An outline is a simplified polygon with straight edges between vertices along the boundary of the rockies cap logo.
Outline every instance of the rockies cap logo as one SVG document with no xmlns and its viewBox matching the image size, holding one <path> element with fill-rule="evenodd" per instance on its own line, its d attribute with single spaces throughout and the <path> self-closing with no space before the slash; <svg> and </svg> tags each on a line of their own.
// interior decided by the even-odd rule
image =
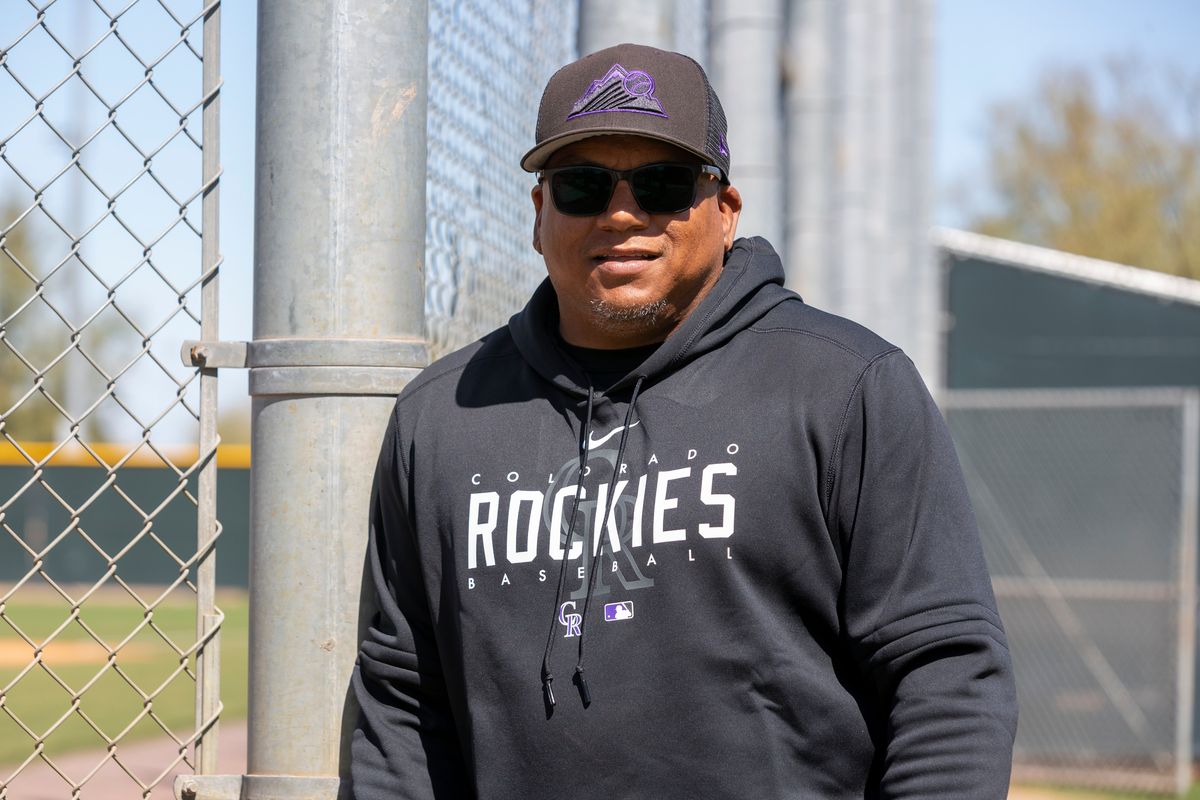
<svg viewBox="0 0 1200 800">
<path fill-rule="evenodd" d="M 630 112 L 651 114 L 657 116 L 668 117 L 658 99 L 654 97 L 655 81 L 648 73 L 638 70 L 628 71 L 618 63 L 613 65 L 603 78 L 594 81 L 575 103 L 566 119 L 570 120 L 588 114 L 606 112 Z"/>
</svg>

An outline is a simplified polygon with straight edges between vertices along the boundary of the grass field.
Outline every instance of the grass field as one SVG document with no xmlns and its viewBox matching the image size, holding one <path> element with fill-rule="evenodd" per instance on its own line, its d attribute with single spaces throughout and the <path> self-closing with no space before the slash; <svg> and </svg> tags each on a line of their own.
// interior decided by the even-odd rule
<svg viewBox="0 0 1200 800">
<path fill-rule="evenodd" d="M 1089 789 L 1072 789 L 1057 787 L 1025 786 L 1016 786 L 1010 791 L 1009 800 L 1148 800 L 1148 798 L 1163 798 L 1163 800 L 1200 800 L 1200 784 L 1195 784 L 1187 794 L 1177 798 L 1175 795 L 1155 795 L 1144 793 L 1111 792 Z"/>
<path fill-rule="evenodd" d="M 12 719 L 14 715 L 38 736 L 46 736 L 45 751 L 51 758 L 74 750 L 105 747 L 106 741 L 83 719 L 84 715 L 110 739 L 127 730 L 122 741 L 166 736 L 151 714 L 182 739 L 189 737 L 194 725 L 195 682 L 185 671 L 171 677 L 181 660 L 159 634 L 146 625 L 123 646 L 110 666 L 107 662 L 107 651 L 74 621 L 45 648 L 42 661 L 68 688 L 62 687 L 44 668 L 35 667 L 20 675 L 32 659 L 33 651 L 12 629 L 13 623 L 38 644 L 59 627 L 70 612 L 65 600 L 44 592 L 23 600 L 20 592 L 2 608 L 10 624 L 0 619 L 0 702 L 8 713 L 0 712 L 0 766 L 20 763 L 34 750 L 35 740 Z M 248 609 L 244 593 L 221 593 L 217 602 L 226 615 L 220 642 L 222 719 L 241 719 L 246 715 Z M 82 620 L 109 648 L 122 641 L 143 621 L 143 610 L 123 591 L 100 593 L 87 601 L 79 614 Z M 179 590 L 153 610 L 153 625 L 184 651 L 195 641 L 195 598 Z M 143 700 L 130 681 L 151 697 L 148 715 L 133 723 L 143 709 Z M 155 597 L 156 589 L 137 589 L 143 597 Z M 80 696 L 78 711 L 70 711 L 74 693 Z M 52 733 L 46 734 L 58 719 L 66 717 Z M 194 675 L 194 658 L 188 664 Z"/>
</svg>

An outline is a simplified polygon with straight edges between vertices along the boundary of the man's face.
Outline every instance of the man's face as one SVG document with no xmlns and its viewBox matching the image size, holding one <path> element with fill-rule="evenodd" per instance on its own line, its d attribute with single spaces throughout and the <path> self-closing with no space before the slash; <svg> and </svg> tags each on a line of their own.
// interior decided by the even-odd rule
<svg viewBox="0 0 1200 800">
<path fill-rule="evenodd" d="M 562 214 L 555 207 L 546 181 L 531 190 L 536 213 L 533 246 L 543 256 L 558 298 L 561 336 L 573 345 L 598 348 L 632 347 L 664 340 L 699 303 L 720 275 L 726 250 L 731 248 L 742 201 L 736 189 L 701 175 L 692 207 L 676 214 L 650 214 L 639 208 L 626 181 L 618 182 L 608 208 L 596 216 L 579 217 Z M 595 137 L 565 146 L 553 155 L 546 167 L 594 165 L 623 170 L 658 162 L 696 163 L 695 157 L 672 145 L 638 136 L 612 135 Z"/>
</svg>

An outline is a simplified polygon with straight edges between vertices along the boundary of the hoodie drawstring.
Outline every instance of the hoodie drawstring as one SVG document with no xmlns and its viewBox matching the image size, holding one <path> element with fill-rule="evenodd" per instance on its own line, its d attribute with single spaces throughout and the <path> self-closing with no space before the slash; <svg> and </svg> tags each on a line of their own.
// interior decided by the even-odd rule
<svg viewBox="0 0 1200 800">
<path fill-rule="evenodd" d="M 594 389 L 589 386 L 585 417 L 580 436 L 580 460 L 574 501 L 567 530 L 551 622 L 543 657 L 541 675 L 544 702 L 547 719 L 551 718 L 556 702 L 552 687 L 554 678 L 550 666 L 555 640 L 568 563 L 576 525 L 579 507 L 584 489 L 584 475 L 586 470 L 589 450 L 589 437 L 594 408 Z M 590 706 L 591 698 L 585 677 L 583 664 L 587 614 L 593 594 L 598 563 L 603 557 L 607 540 L 606 531 L 609 513 L 615 498 L 607 498 L 601 514 L 598 552 L 594 553 L 588 581 L 580 627 L 577 660 L 572 682 L 577 685 L 584 708 Z M 625 450 L 636 401 L 645 376 L 639 375 L 633 387 L 619 442 L 613 474 L 609 481 L 610 494 L 616 484 Z M 582 534 L 584 548 L 589 547 L 587 531 Z"/>
<path fill-rule="evenodd" d="M 584 674 L 584 642 L 587 629 L 588 611 L 596 582 L 597 566 L 603 557 L 607 540 L 607 530 L 608 514 L 615 501 L 614 497 L 607 497 L 600 519 L 598 552 L 594 552 L 585 597 L 578 646 L 577 663 L 574 671 L 573 680 L 578 689 L 584 709 L 590 706 L 591 700 L 590 692 Z M 609 494 L 611 494 L 616 483 L 623 457 L 634 411 L 634 407 L 644 376 L 639 375 L 634 385 L 628 407 L 613 469 L 613 474 L 609 481 Z M 587 547 L 587 532 L 584 536 L 585 547 Z"/>
<path fill-rule="evenodd" d="M 588 443 L 594 405 L 594 390 L 589 386 L 585 419 L 580 433 L 579 456 L 580 460 L 574 500 L 565 543 L 551 621 L 541 669 L 544 702 L 547 719 L 552 715 L 555 701 L 552 685 L 554 678 L 549 666 L 553 649 L 561 599 L 565 585 L 566 572 L 581 497 L 584 487 L 584 477 L 588 453 Z M 550 535 L 559 535 L 557 530 Z M 583 541 L 586 547 L 586 533 Z"/>
</svg>

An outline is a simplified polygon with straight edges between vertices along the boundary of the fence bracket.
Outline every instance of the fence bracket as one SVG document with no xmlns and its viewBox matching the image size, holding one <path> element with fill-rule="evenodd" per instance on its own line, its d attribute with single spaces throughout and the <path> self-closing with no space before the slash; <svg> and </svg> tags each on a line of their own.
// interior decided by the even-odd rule
<svg viewBox="0 0 1200 800">
<path fill-rule="evenodd" d="M 334 395 L 395 396 L 427 364 L 428 350 L 424 340 L 415 338 L 364 339 L 344 338 L 295 338 L 289 337 L 249 341 L 185 341 L 180 352 L 184 365 L 206 369 L 229 368 L 250 368 L 249 387 L 251 396 L 274 395 L 325 396 Z"/>
<path fill-rule="evenodd" d="M 174 797 L 178 800 L 240 800 L 243 775 L 177 775 L 173 784 Z"/>
<path fill-rule="evenodd" d="M 184 341 L 181 350 L 181 359 L 185 365 L 206 368 L 296 368 L 319 367 L 393 368 L 420 369 L 427 365 L 428 353 L 424 340 L 411 338 L 365 339 L 340 338 L 275 338 L 250 341 Z"/>
<path fill-rule="evenodd" d="M 174 782 L 174 795 L 177 800 L 337 800 L 342 780 L 333 776 L 258 775 L 178 775 Z"/>
<path fill-rule="evenodd" d="M 207 369 L 218 368 L 243 368 L 247 366 L 248 350 L 248 343 L 241 341 L 206 341 L 188 340 L 183 342 L 181 350 L 181 359 L 185 366 L 193 366 Z"/>
</svg>

